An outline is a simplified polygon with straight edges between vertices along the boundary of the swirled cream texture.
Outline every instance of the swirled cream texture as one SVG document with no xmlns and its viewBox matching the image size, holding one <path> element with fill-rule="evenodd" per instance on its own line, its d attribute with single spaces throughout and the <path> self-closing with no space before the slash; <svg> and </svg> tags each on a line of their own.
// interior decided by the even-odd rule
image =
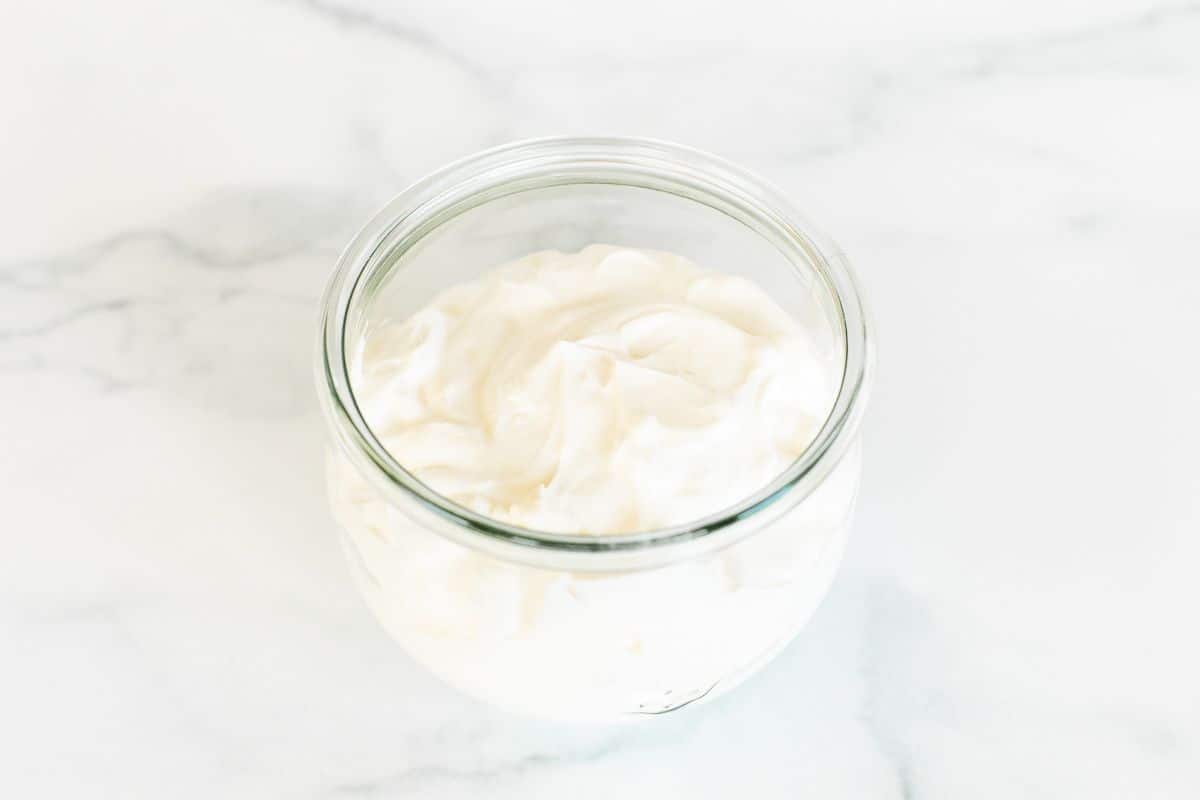
<svg viewBox="0 0 1200 800">
<path fill-rule="evenodd" d="M 536 530 L 602 535 L 653 529 L 688 522 L 738 503 L 769 484 L 805 449 L 829 412 L 835 392 L 830 370 L 792 318 L 752 281 L 706 270 L 674 254 L 593 244 L 577 253 L 539 252 L 493 270 L 480 279 L 450 288 L 406 320 L 385 322 L 368 329 L 351 364 L 362 412 L 381 443 L 410 471 L 436 491 L 487 516 Z"/>
</svg>

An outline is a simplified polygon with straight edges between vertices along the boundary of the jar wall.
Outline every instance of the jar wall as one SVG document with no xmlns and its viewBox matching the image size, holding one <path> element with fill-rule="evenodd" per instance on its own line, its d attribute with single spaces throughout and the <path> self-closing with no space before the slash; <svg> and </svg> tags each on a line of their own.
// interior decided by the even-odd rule
<svg viewBox="0 0 1200 800">
<path fill-rule="evenodd" d="M 409 317 L 445 289 L 474 279 L 503 264 L 539 251 L 577 252 L 594 243 L 671 253 L 687 258 L 703 268 L 750 279 L 800 324 L 810 345 L 826 360 L 830 381 L 839 383 L 845 359 L 845 331 L 838 307 L 814 265 L 791 260 L 750 227 L 702 202 L 644 186 L 582 183 L 525 188 L 461 210 L 405 245 L 403 235 L 382 244 L 369 267 L 371 290 L 364 291 L 345 335 L 348 342 L 356 342 L 375 324 Z"/>
<path fill-rule="evenodd" d="M 715 696 L 737 684 L 786 644 L 810 617 L 831 584 L 847 535 L 861 468 L 857 442 L 814 492 L 760 530 L 718 552 L 661 567 L 602 573 L 547 569 L 506 561 L 451 541 L 424 527 L 410 509 L 385 502 L 342 455 L 331 451 L 328 460 L 330 498 L 351 565 L 366 600 L 387 631 L 417 660 L 453 687 L 511 711 L 558 719 L 612 719 L 663 712 Z"/>
<path fill-rule="evenodd" d="M 329 492 L 346 550 L 364 596 L 386 629 L 419 661 L 447 682 L 474 696 L 512 710 L 554 719 L 612 719 L 668 711 L 727 691 L 784 646 L 809 618 L 830 585 L 843 549 L 858 483 L 860 460 L 856 432 L 869 384 L 872 353 L 857 289 L 840 252 L 805 226 L 777 190 L 717 158 L 666 143 L 613 139 L 560 139 L 522 143 L 471 157 L 420 181 L 389 204 L 347 247 L 325 297 L 317 386 L 335 446 L 328 458 Z M 634 532 L 602 550 L 487 518 L 436 493 L 407 470 L 377 437 L 359 406 L 354 365 L 365 335 L 376 325 L 406 318 L 448 287 L 468 281 L 505 262 L 541 250 L 575 251 L 594 243 L 677 253 L 708 269 L 749 278 L 797 320 L 836 390 L 827 419 L 808 448 L 772 485 L 692 527 Z"/>
</svg>

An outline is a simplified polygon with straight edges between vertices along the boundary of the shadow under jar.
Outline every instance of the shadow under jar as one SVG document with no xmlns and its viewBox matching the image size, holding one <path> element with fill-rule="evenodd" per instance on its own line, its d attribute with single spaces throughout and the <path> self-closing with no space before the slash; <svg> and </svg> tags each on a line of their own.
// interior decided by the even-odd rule
<svg viewBox="0 0 1200 800">
<path fill-rule="evenodd" d="M 330 499 L 358 585 L 381 622 L 415 659 L 456 688 L 507 709 L 548 718 L 608 720 L 663 713 L 715 696 L 737 684 L 778 652 L 807 621 L 829 588 L 843 550 L 861 470 L 857 434 L 874 360 L 859 293 L 842 255 L 808 226 L 774 188 L 720 159 L 676 145 L 631 139 L 548 139 L 515 144 L 470 157 L 423 179 L 392 201 L 360 232 L 342 256 L 324 300 L 318 355 L 318 390 L 332 440 L 328 462 Z M 361 412 L 352 362 L 355 349 L 374 323 L 411 316 L 444 289 L 474 279 L 498 265 L 544 249 L 573 252 L 594 243 L 677 253 L 707 268 L 751 279 L 796 319 L 829 371 L 830 413 L 805 451 L 773 481 L 721 512 L 670 528 L 609 535 L 562 534 L 529 530 L 481 515 L 431 490 L 384 447 Z"/>
</svg>

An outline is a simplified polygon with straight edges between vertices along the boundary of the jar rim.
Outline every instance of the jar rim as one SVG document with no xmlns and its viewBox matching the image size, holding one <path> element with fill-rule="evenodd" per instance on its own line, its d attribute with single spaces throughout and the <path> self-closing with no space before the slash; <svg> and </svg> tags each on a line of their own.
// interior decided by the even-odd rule
<svg viewBox="0 0 1200 800">
<path fill-rule="evenodd" d="M 852 442 L 863 413 L 874 368 L 874 347 L 860 290 L 842 251 L 810 225 L 775 186 L 722 158 L 679 144 L 643 138 L 553 137 L 514 142 L 474 154 L 435 171 L 402 191 L 369 221 L 342 252 L 322 300 L 317 359 L 318 394 L 326 422 L 344 456 L 385 499 L 414 500 L 424 520 L 452 539 L 509 560 L 587 569 L 602 569 L 661 564 L 725 546 L 757 529 L 807 497 L 835 467 Z M 830 414 L 806 449 L 772 482 L 730 507 L 685 524 L 634 533 L 597 535 L 555 533 L 528 529 L 479 514 L 434 491 L 405 469 L 375 437 L 359 408 L 350 379 L 345 340 L 353 311 L 374 277 L 371 269 L 380 267 L 380 249 L 391 239 L 383 257 L 395 253 L 400 242 L 406 250 L 441 224 L 501 193 L 580 183 L 609 183 L 661 190 L 714 207 L 717 201 L 745 216 L 739 220 L 767 238 L 797 269 L 800 261 L 819 275 L 841 320 L 844 349 L 842 377 Z M 630 176 L 669 182 L 672 189 L 635 181 Z M 535 174 L 542 183 L 514 189 Z"/>
</svg>

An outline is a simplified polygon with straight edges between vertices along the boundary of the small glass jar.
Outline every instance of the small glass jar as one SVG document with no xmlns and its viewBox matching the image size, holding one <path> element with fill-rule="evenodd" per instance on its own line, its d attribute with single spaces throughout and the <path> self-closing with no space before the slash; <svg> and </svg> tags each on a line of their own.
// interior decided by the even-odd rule
<svg viewBox="0 0 1200 800">
<path fill-rule="evenodd" d="M 365 598 L 387 630 L 418 660 L 451 685 L 509 710 L 559 719 L 614 719 L 668 712 L 728 690 L 777 653 L 807 621 L 827 591 L 841 556 L 861 471 L 857 433 L 871 375 L 872 347 L 858 290 L 841 253 L 806 225 L 776 189 L 722 160 L 681 146 L 644 140 L 558 138 L 513 144 L 467 158 L 418 182 L 388 204 L 355 238 L 343 254 L 325 296 L 318 354 L 318 391 L 333 443 L 328 460 L 330 498 L 350 563 Z M 831 412 L 810 445 L 777 479 L 728 509 L 679 527 L 617 535 L 591 536 L 538 532 L 487 518 L 432 491 L 394 459 L 373 434 L 356 402 L 349 355 L 373 320 L 407 318 L 441 290 L 536 250 L 575 251 L 594 243 L 675 252 L 705 267 L 753 279 L 794 316 L 823 353 L 836 391 Z"/>
</svg>

